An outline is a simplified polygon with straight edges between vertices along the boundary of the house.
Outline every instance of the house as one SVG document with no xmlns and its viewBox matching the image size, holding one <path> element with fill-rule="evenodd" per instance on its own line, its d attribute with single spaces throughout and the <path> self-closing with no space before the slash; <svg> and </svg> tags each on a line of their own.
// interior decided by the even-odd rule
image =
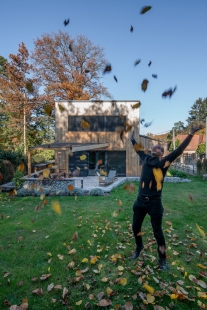
<svg viewBox="0 0 207 310">
<path fill-rule="evenodd" d="M 141 174 L 142 163 L 132 147 L 130 138 L 131 132 L 130 130 L 124 133 L 122 139 L 120 138 L 122 129 L 132 128 L 135 132 L 135 139 L 142 144 L 145 149 L 149 149 L 160 141 L 145 136 L 139 135 L 140 131 L 140 112 L 139 108 L 133 108 L 137 101 L 124 100 L 116 101 L 115 100 L 109 101 L 96 100 L 84 101 L 72 100 L 74 101 L 59 101 L 55 103 L 55 143 L 60 145 L 66 143 L 71 150 L 73 156 L 67 155 L 67 152 L 59 150 L 56 153 L 55 160 L 60 170 L 66 169 L 72 171 L 77 168 L 80 169 L 80 176 L 94 175 L 98 169 L 107 172 L 112 169 L 116 170 L 118 176 L 137 176 Z M 80 145 L 85 145 L 85 148 L 75 152 L 72 151 L 77 144 Z M 167 143 L 161 143 L 166 151 L 167 149 Z"/>
<path fill-rule="evenodd" d="M 195 134 L 192 138 L 190 143 L 186 148 L 183 153 L 184 154 L 195 154 L 196 151 L 199 144 L 201 143 L 205 143 L 206 141 L 206 135 L 197 135 Z M 175 138 L 175 140 L 180 140 L 181 142 L 182 143 L 188 135 L 187 134 L 183 135 L 184 134 L 178 134 Z"/>
</svg>

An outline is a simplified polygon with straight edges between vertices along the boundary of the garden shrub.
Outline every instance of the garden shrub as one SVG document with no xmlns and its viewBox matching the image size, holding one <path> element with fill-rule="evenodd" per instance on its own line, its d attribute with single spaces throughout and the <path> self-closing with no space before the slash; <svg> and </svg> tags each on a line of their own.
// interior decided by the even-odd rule
<svg viewBox="0 0 207 310">
<path fill-rule="evenodd" d="M 182 178 L 186 178 L 189 176 L 184 172 L 173 169 L 170 169 L 169 172 L 171 176 L 174 176 Z"/>
<path fill-rule="evenodd" d="M 14 176 L 12 180 L 14 184 L 17 189 L 20 188 L 21 188 L 22 184 L 23 186 L 24 181 L 25 180 L 21 178 L 23 178 L 23 172 L 22 172 L 17 169 L 14 173 Z"/>
<path fill-rule="evenodd" d="M 90 196 L 104 196 L 104 190 L 99 188 L 94 188 L 90 190 L 89 193 Z"/>
<path fill-rule="evenodd" d="M 13 164 L 12 164 L 10 160 L 8 160 L 0 159 L 0 172 L 2 173 L 3 177 L 3 178 L 0 182 L 2 183 L 6 183 L 11 182 L 14 175 L 14 173 L 15 169 Z"/>
<path fill-rule="evenodd" d="M 20 151 L 4 150 L 0 149 L 0 172 L 2 173 L 3 177 L 2 183 L 6 183 L 11 182 L 14 176 L 14 173 L 18 166 L 22 163 L 26 166 L 27 166 L 27 157 Z"/>
<path fill-rule="evenodd" d="M 55 151 L 53 150 L 43 150 L 45 151 L 38 150 L 40 151 L 36 151 L 34 156 L 32 156 L 32 160 L 37 163 L 45 162 L 46 160 L 46 162 L 54 159 L 55 155 Z"/>
</svg>

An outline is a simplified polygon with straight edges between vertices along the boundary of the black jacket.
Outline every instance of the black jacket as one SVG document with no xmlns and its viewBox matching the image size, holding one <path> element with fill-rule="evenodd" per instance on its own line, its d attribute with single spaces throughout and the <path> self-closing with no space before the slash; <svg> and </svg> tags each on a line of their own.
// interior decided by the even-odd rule
<svg viewBox="0 0 207 310">
<path fill-rule="evenodd" d="M 142 168 L 141 179 L 140 177 L 139 193 L 140 195 L 149 197 L 152 196 L 160 197 L 162 192 L 163 182 L 165 176 L 168 169 L 170 165 L 177 157 L 181 155 L 184 150 L 188 145 L 192 139 L 192 135 L 188 135 L 188 136 L 182 143 L 179 147 L 166 156 L 161 158 L 151 156 L 147 154 L 143 151 L 137 151 L 137 153 L 140 157 L 143 163 Z M 132 139 L 132 145 L 136 144 L 135 139 Z M 159 180 L 159 175 L 161 177 Z"/>
</svg>

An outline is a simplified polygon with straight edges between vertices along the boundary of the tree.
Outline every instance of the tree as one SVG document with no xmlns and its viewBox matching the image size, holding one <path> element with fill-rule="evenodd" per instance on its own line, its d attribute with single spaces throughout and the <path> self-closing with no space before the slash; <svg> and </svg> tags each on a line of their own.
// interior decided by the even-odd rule
<svg viewBox="0 0 207 310">
<path fill-rule="evenodd" d="M 42 102 L 50 103 L 54 109 L 54 100 L 77 100 L 100 99 L 102 96 L 110 98 L 111 96 L 101 82 L 101 74 L 106 63 L 103 53 L 103 49 L 95 45 L 87 38 L 81 35 L 73 39 L 66 33 L 60 31 L 57 33 L 43 35 L 35 41 L 35 49 L 32 55 L 32 59 L 35 70 L 36 77 L 38 78 L 40 85 L 44 87 L 44 91 L 41 96 Z"/>
<path fill-rule="evenodd" d="M 28 63 L 29 55 L 28 51 L 23 42 L 19 46 L 17 55 L 11 54 L 9 56 L 10 60 L 5 65 L 5 75 L 0 75 L 1 95 L 2 99 L 0 103 L 0 113 L 1 129 L 0 133 L 2 138 L 6 144 L 20 144 L 21 139 L 22 135 L 23 137 L 24 154 L 26 155 L 26 127 L 31 121 L 33 111 L 36 107 L 38 103 L 38 91 L 33 87 L 35 80 L 31 78 L 32 70 L 32 65 Z"/>
<path fill-rule="evenodd" d="M 177 148 L 181 143 L 182 142 L 178 139 L 176 139 L 175 144 L 175 148 Z M 173 145 L 173 143 L 171 143 L 169 150 L 170 152 L 174 150 Z"/>
<path fill-rule="evenodd" d="M 174 123 L 174 125 L 169 133 L 167 137 L 168 140 L 172 140 L 173 136 L 173 131 L 174 129 L 175 135 L 177 135 L 183 133 L 183 132 L 185 129 L 184 123 L 181 121 L 177 121 L 179 122 Z"/>
<path fill-rule="evenodd" d="M 199 144 L 198 145 L 198 146 L 196 150 L 196 153 L 199 154 L 205 154 L 206 152 L 206 143 L 201 143 Z"/>
<path fill-rule="evenodd" d="M 188 122 L 188 127 L 195 126 L 201 123 L 205 123 L 207 115 L 207 98 L 203 99 L 203 101 L 200 97 L 193 105 L 191 108 L 191 110 L 189 112 L 190 116 L 188 117 L 186 121 Z"/>
<path fill-rule="evenodd" d="M 0 56 L 0 75 L 3 75 L 5 72 L 5 68 L 7 60 L 2 56 Z"/>
</svg>

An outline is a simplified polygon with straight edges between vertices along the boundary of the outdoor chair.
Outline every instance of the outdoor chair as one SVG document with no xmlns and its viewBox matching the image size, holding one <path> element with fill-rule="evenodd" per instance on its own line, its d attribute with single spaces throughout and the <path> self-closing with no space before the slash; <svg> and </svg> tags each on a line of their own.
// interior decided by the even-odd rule
<svg viewBox="0 0 207 310">
<path fill-rule="evenodd" d="M 103 180 L 99 181 L 99 185 L 108 185 L 114 182 L 116 174 L 116 171 L 114 170 L 110 170 L 107 177 Z"/>
</svg>

